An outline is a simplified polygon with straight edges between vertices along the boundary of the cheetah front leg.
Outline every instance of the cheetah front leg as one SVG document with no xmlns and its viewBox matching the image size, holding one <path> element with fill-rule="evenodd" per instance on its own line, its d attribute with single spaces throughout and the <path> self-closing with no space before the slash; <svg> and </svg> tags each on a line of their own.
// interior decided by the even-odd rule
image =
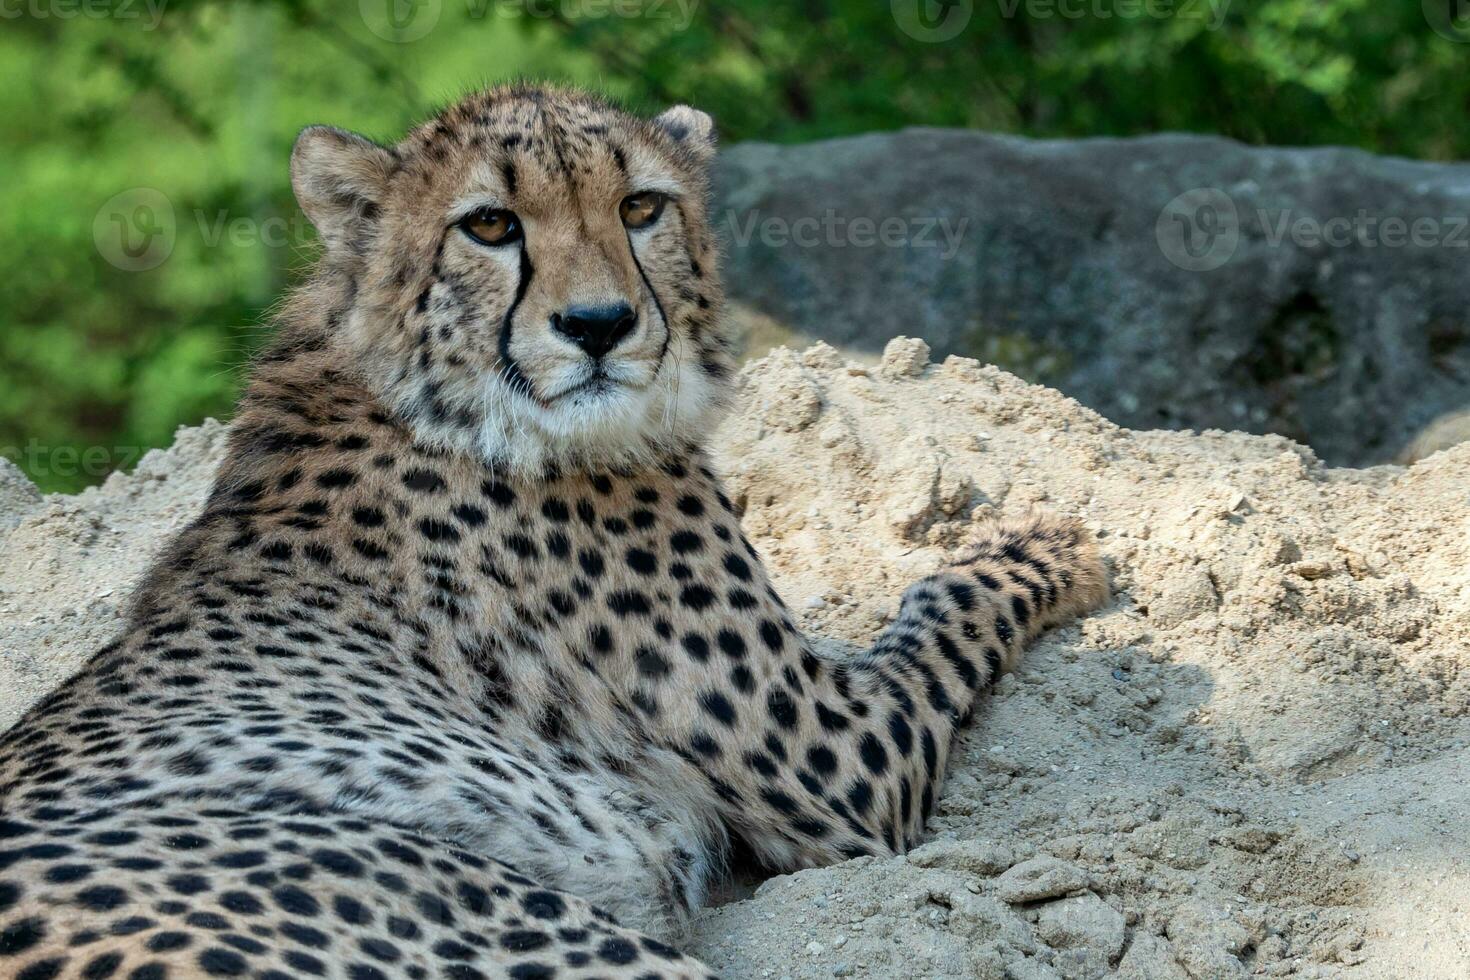
<svg viewBox="0 0 1470 980">
<path fill-rule="evenodd" d="M 766 689 L 742 741 L 736 764 L 721 766 L 730 823 L 764 861 L 777 869 L 821 865 L 857 855 L 902 853 L 917 840 L 942 784 L 947 757 L 958 728 L 969 717 L 980 691 L 1015 665 L 1025 644 L 1044 629 L 1099 606 L 1107 596 L 1106 578 L 1093 539 L 1076 520 L 1040 516 L 988 526 L 980 542 L 936 574 L 919 581 L 905 593 L 898 616 L 868 651 L 846 664 L 818 658 L 802 645 L 799 670 L 786 669 Z"/>
</svg>

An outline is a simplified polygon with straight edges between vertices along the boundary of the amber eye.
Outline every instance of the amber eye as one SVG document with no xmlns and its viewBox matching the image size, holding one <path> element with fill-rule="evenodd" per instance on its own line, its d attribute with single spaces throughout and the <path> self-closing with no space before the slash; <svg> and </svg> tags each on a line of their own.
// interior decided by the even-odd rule
<svg viewBox="0 0 1470 980">
<path fill-rule="evenodd" d="M 515 214 L 509 211 L 488 209 L 474 213 L 462 220 L 460 224 L 465 233 L 478 242 L 487 245 L 504 245 L 518 240 L 521 236 L 521 226 Z"/>
<path fill-rule="evenodd" d="M 623 199 L 620 206 L 620 211 L 623 223 L 628 229 L 637 229 L 650 226 L 658 221 L 668 197 L 660 192 L 648 191 L 634 194 Z"/>
</svg>

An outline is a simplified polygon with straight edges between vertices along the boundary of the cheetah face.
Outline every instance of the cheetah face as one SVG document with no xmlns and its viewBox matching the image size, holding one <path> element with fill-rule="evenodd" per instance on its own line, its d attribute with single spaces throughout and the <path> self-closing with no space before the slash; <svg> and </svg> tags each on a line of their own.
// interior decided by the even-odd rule
<svg viewBox="0 0 1470 980">
<path fill-rule="evenodd" d="M 410 133 L 391 150 L 339 130 L 313 126 L 302 133 L 293 152 L 292 176 L 298 199 L 326 243 L 321 275 L 350 281 L 350 303 L 337 313 L 332 335 L 387 403 L 425 442 L 474 452 L 491 464 L 529 472 L 549 466 L 625 465 L 699 442 L 721 408 L 731 366 L 728 342 L 719 329 L 720 297 L 715 250 L 706 215 L 707 169 L 715 147 L 710 117 L 682 105 L 646 122 L 577 92 L 516 88 L 475 95 Z"/>
</svg>

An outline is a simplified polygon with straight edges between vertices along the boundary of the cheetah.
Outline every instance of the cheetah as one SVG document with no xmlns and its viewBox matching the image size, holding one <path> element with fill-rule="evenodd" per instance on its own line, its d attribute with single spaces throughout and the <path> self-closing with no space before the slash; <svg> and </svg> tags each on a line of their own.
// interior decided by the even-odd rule
<svg viewBox="0 0 1470 980">
<path fill-rule="evenodd" d="M 291 153 L 292 188 L 324 245 L 314 273 L 280 308 L 276 341 L 258 358 L 230 429 L 227 456 L 201 515 L 168 545 L 135 594 L 121 635 L 0 739 L 0 977 L 88 978 L 707 978 L 711 971 L 676 948 L 734 848 L 776 872 L 904 851 L 922 836 L 956 735 L 985 691 L 1042 629 L 1099 606 L 1107 591 L 1095 544 L 1076 520 L 1039 516 L 979 528 L 979 542 L 907 591 L 894 620 L 867 652 L 841 661 L 815 652 L 772 587 L 704 448 L 734 384 L 707 200 L 715 136 L 709 116 L 680 105 L 648 121 L 578 91 L 517 85 L 468 96 L 388 147 L 328 126 L 305 129 Z"/>
</svg>

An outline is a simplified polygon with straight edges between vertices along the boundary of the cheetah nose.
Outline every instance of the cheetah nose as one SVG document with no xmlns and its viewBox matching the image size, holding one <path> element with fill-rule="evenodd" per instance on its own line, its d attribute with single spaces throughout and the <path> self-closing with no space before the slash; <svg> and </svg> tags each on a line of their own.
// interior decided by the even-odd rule
<svg viewBox="0 0 1470 980">
<path fill-rule="evenodd" d="M 598 306 L 577 306 L 570 308 L 563 314 L 553 314 L 551 318 L 552 329 L 575 344 L 593 358 L 602 358 L 621 342 L 635 327 L 637 316 L 627 303 Z"/>
</svg>

